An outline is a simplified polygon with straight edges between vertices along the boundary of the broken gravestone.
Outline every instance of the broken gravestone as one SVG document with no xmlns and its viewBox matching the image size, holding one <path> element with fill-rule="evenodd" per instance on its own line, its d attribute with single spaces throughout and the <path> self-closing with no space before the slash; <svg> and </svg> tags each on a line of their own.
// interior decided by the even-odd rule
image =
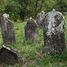
<svg viewBox="0 0 67 67">
<path fill-rule="evenodd" d="M 42 27 L 43 29 L 43 23 L 42 23 L 45 16 L 45 12 L 43 11 L 41 11 L 41 12 L 37 14 L 36 22 L 38 26 L 38 27 Z"/>
<path fill-rule="evenodd" d="M 31 16 L 30 18 L 27 22 L 26 26 L 25 27 L 25 39 L 28 40 L 32 40 L 33 41 L 37 39 L 37 35 L 36 30 L 37 26 L 34 20 L 34 18 L 33 20 Z"/>
<path fill-rule="evenodd" d="M 8 47 L 7 48 L 4 44 L 0 50 L 0 65 L 2 63 L 14 65 L 14 64 L 18 63 L 18 57 L 15 51 L 15 50 L 12 49 Z"/>
<path fill-rule="evenodd" d="M 65 49 L 65 40 L 64 27 L 64 16 L 62 15 L 63 14 L 57 11 L 53 10 L 53 11 L 47 13 L 44 20 L 44 52 L 46 52 L 48 54 L 58 54 L 63 53 L 63 52 Z"/>
<path fill-rule="evenodd" d="M 2 48 L 0 50 L 0 65 L 1 63 L 10 64 L 14 64 L 18 63 L 18 56 L 15 50 L 15 49 L 12 48 L 12 49 L 8 47 L 7 46 L 8 42 L 9 44 L 13 44 L 15 41 L 15 37 L 13 25 L 9 19 L 9 15 L 7 14 L 2 14 L 4 15 L 0 17 L 1 21 L 1 27 L 2 31 L 3 43 Z"/>
<path fill-rule="evenodd" d="M 3 42 L 5 44 L 14 44 L 15 42 L 15 36 L 13 23 L 11 22 L 9 18 L 9 14 L 5 14 L 7 13 L 3 14 L 3 16 L 1 18 L 1 28 L 2 32 Z"/>
</svg>

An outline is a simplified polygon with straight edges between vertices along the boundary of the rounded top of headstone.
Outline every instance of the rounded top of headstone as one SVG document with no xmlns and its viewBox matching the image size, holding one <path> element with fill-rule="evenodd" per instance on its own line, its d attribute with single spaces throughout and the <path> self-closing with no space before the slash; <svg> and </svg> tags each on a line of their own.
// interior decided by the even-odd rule
<svg viewBox="0 0 67 67">
<path fill-rule="evenodd" d="M 54 8 L 52 11 L 56 11 Z"/>
<path fill-rule="evenodd" d="M 3 15 L 4 18 L 9 18 L 9 14 L 5 13 Z"/>
<path fill-rule="evenodd" d="M 42 11 L 40 12 L 44 14 L 46 12 Z"/>
<path fill-rule="evenodd" d="M 53 16 L 54 17 L 55 15 L 58 15 L 58 16 L 63 16 L 63 14 L 61 12 L 57 11 L 54 9 L 46 14 L 47 17 L 49 16 L 52 17 Z M 48 15 L 48 16 L 47 16 Z"/>
<path fill-rule="evenodd" d="M 33 17 L 28 18 L 31 20 L 32 18 Z"/>
</svg>

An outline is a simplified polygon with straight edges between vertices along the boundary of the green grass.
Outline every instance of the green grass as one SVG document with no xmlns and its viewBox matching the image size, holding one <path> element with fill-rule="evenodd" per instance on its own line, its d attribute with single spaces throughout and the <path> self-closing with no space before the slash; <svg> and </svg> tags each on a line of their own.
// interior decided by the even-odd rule
<svg viewBox="0 0 67 67">
<path fill-rule="evenodd" d="M 23 63 L 22 61 L 19 65 L 19 63 L 14 65 L 8 65 L 4 64 L 4 67 L 67 67 L 67 47 L 66 50 L 62 55 L 56 55 L 52 56 L 48 55 L 44 55 L 42 52 L 43 46 L 44 45 L 43 42 L 43 30 L 41 29 L 39 29 L 39 42 L 33 42 L 35 43 L 29 42 L 25 42 L 25 38 L 24 35 L 25 37 L 24 32 L 24 28 L 26 24 L 26 22 L 22 22 L 18 21 L 20 22 L 15 22 L 14 24 L 16 39 L 16 44 L 15 44 L 11 47 L 15 47 L 13 48 L 17 49 L 18 52 L 21 57 L 22 57 L 23 61 Z M 65 16 L 65 33 L 66 47 L 67 45 L 67 16 Z M 3 40 L 2 42 L 2 36 L 0 31 L 0 49 L 2 45 Z"/>
</svg>

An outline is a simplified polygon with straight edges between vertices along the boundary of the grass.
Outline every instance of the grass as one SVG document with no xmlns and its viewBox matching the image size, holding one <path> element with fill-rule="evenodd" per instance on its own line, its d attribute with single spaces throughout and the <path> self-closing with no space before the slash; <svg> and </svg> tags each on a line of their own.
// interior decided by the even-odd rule
<svg viewBox="0 0 67 67">
<path fill-rule="evenodd" d="M 9 65 L 3 64 L 3 67 L 67 67 L 67 47 L 66 50 L 62 55 L 53 55 L 55 56 L 46 55 L 42 53 L 43 45 L 44 45 L 43 42 L 43 30 L 41 29 L 39 29 L 39 42 L 31 43 L 33 42 L 25 42 L 24 32 L 24 28 L 26 24 L 26 22 L 22 22 L 18 21 L 20 22 L 14 22 L 15 33 L 16 39 L 16 43 L 13 45 L 12 46 L 13 48 L 14 46 L 15 50 L 16 48 L 19 54 L 22 58 L 23 60 L 24 61 L 19 64 L 11 65 Z M 65 33 L 66 47 L 67 45 L 67 16 L 65 16 Z M 2 42 L 3 44 L 2 38 L 1 31 L 0 34 L 0 49 L 2 46 Z M 2 67 L 1 65 L 0 67 Z"/>
</svg>

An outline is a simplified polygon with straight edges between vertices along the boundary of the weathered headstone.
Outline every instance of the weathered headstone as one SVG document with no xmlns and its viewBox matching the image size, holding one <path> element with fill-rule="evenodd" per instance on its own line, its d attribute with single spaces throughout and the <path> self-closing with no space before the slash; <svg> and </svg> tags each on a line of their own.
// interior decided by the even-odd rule
<svg viewBox="0 0 67 67">
<path fill-rule="evenodd" d="M 43 23 L 42 23 L 45 16 L 45 12 L 43 11 L 41 11 L 41 12 L 37 14 L 37 19 L 36 20 L 37 24 L 39 27 L 43 27 Z"/>
<path fill-rule="evenodd" d="M 25 39 L 28 40 L 33 40 L 34 41 L 35 40 L 37 36 L 36 31 L 37 26 L 34 20 L 34 18 L 33 20 L 31 16 L 30 18 L 27 22 L 26 26 L 25 27 Z"/>
<path fill-rule="evenodd" d="M 20 58 L 19 60 L 20 56 L 16 53 L 18 52 L 14 49 L 8 46 L 10 44 L 14 44 L 15 42 L 15 36 L 13 23 L 11 22 L 9 18 L 9 14 L 2 14 L 4 15 L 0 17 L 1 21 L 1 27 L 3 40 L 3 44 L 1 49 L 0 50 L 0 64 L 4 63 L 5 64 L 12 64 L 13 65 L 20 62 Z"/>
<path fill-rule="evenodd" d="M 10 49 L 10 48 L 5 46 L 4 44 L 3 46 L 0 50 L 0 65 L 2 63 L 9 64 L 13 64 L 11 65 L 18 63 L 18 57 L 15 51 L 16 50 Z"/>
<path fill-rule="evenodd" d="M 1 28 L 2 32 L 3 42 L 5 44 L 14 44 L 15 42 L 15 36 L 13 23 L 11 22 L 9 18 L 9 14 L 3 14 L 3 16 L 1 18 Z"/>
<path fill-rule="evenodd" d="M 47 13 L 44 20 L 44 51 L 49 54 L 54 54 L 63 53 L 63 52 L 65 49 L 65 40 L 64 27 L 64 15 L 63 17 L 62 13 L 59 12 L 54 10 L 53 8 L 53 11 Z"/>
</svg>

